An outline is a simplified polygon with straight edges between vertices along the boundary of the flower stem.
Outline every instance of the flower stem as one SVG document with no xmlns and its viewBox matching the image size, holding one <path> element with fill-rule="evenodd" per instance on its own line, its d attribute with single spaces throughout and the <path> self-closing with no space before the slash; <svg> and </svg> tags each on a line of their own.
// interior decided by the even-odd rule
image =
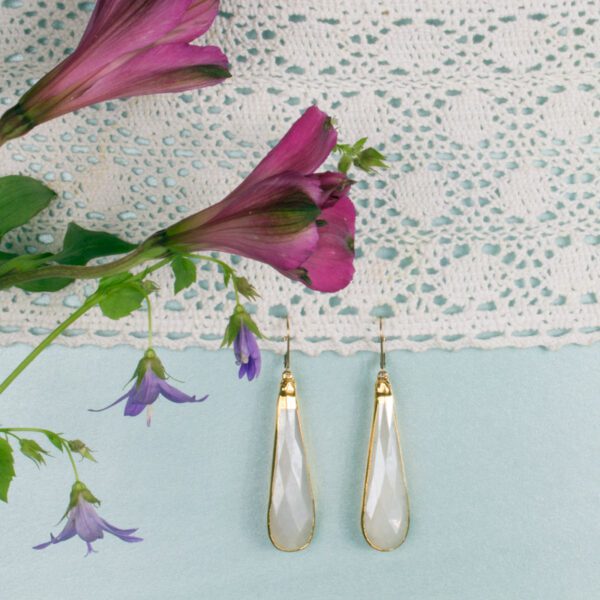
<svg viewBox="0 0 600 600">
<path fill-rule="evenodd" d="M 220 266 L 225 272 L 229 271 L 232 276 L 232 284 L 234 289 L 236 301 L 236 305 L 241 305 L 239 292 L 237 288 L 236 280 L 234 276 L 235 274 L 235 270 L 229 264 L 224 261 L 220 260 L 208 255 L 204 255 L 190 254 L 191 257 L 198 259 L 203 260 L 214 263 Z"/>
<path fill-rule="evenodd" d="M 2 394 L 9 386 L 37 357 L 45 349 L 73 323 L 96 305 L 101 297 L 96 293 L 90 296 L 82 306 L 73 313 L 63 322 L 59 325 L 37 346 L 33 349 L 9 375 L 0 385 L 0 394 Z"/>
<path fill-rule="evenodd" d="M 142 244 L 130 253 L 110 263 L 102 265 L 86 266 L 64 265 L 53 265 L 23 272 L 10 273 L 0 278 L 0 290 L 5 289 L 32 281 L 51 278 L 86 279 L 94 279 L 119 274 L 147 261 L 164 255 L 164 248 L 150 248 Z"/>
<path fill-rule="evenodd" d="M 81 481 L 80 480 L 77 468 L 74 459 L 72 452 L 67 442 L 62 445 L 65 449 L 67 453 L 74 473 L 76 483 L 77 482 Z"/>
<path fill-rule="evenodd" d="M 59 325 L 37 346 L 23 360 L 9 375 L 0 385 L 0 394 L 2 394 L 17 377 L 59 336 L 71 325 L 102 300 L 104 294 L 97 291 L 88 298 L 82 306 L 73 313 L 63 322 Z M 166 258 L 147 268 L 134 276 L 134 280 L 144 279 L 148 275 L 161 268 L 170 262 L 171 258 Z M 147 306 L 151 307 L 149 301 Z"/>
<path fill-rule="evenodd" d="M 150 294 L 146 294 L 147 313 L 148 329 L 148 348 L 152 348 L 153 340 L 153 335 L 152 312 L 152 307 L 149 295 Z"/>
</svg>

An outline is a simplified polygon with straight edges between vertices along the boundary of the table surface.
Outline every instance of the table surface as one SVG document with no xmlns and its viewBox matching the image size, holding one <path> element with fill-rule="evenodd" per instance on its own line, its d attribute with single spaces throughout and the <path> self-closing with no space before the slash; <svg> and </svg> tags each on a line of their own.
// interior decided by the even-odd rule
<svg viewBox="0 0 600 600">
<path fill-rule="evenodd" d="M 186 391 L 211 396 L 204 404 L 181 406 L 158 400 L 151 429 L 142 417 L 125 419 L 120 408 L 93 415 L 85 409 L 109 404 L 130 377 L 140 354 L 130 348 L 51 348 L 2 398 L 2 423 L 50 427 L 87 441 L 100 462 L 80 464 L 82 478 L 102 501 L 101 514 L 120 527 L 138 526 L 145 542 L 129 546 L 110 536 L 96 543 L 97 554 L 84 558 L 85 544 L 77 538 L 39 552 L 30 548 L 61 529 L 56 524 L 65 509 L 71 473 L 64 457 L 52 457 L 42 470 L 19 456 L 9 504 L 1 506 L 2 597 L 19 599 L 184 600 L 194 598 L 295 599 L 528 600 L 587 600 L 597 597 L 600 586 L 600 345 L 549 352 L 542 349 L 411 353 L 394 351 L 387 359 L 396 393 L 412 510 L 411 531 L 403 547 L 389 554 L 376 553 L 363 542 L 358 522 L 372 404 L 372 388 L 378 365 L 376 354 L 293 356 L 317 498 L 317 530 L 310 548 L 295 554 L 279 553 L 268 542 L 265 524 L 276 398 L 282 358 L 266 353 L 261 378 L 251 383 L 237 381 L 231 353 L 196 350 L 160 352 L 166 367 Z M 1 349 L 1 374 L 7 373 L 28 350 L 22 346 Z"/>
</svg>

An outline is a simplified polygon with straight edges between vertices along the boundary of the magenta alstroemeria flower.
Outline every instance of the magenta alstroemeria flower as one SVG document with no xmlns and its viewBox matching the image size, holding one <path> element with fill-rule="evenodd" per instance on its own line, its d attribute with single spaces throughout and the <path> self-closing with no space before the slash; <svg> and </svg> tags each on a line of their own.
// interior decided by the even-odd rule
<svg viewBox="0 0 600 600">
<path fill-rule="evenodd" d="M 341 172 L 314 173 L 331 153 L 337 141 L 337 133 L 330 118 L 314 105 L 307 110 L 282 139 L 239 186 L 222 201 L 181 221 L 155 236 L 156 244 L 185 251 L 218 250 L 240 255 L 269 264 L 289 278 L 300 281 L 312 289 L 325 292 L 336 292 L 348 285 L 353 277 L 355 209 L 347 194 L 352 182 Z"/>
<path fill-rule="evenodd" d="M 234 340 L 233 345 L 236 362 L 240 367 L 238 376 L 240 380 L 245 376 L 251 381 L 260 374 L 261 364 L 261 353 L 255 336 L 245 324 L 242 324 Z"/>
<path fill-rule="evenodd" d="M 95 551 L 91 544 L 95 541 L 104 537 L 104 532 L 109 533 L 128 543 L 141 542 L 142 538 L 133 535 L 138 529 L 122 529 L 115 527 L 99 516 L 94 507 L 99 502 L 82 482 L 77 481 L 72 488 L 70 502 L 67 511 L 67 522 L 64 528 L 56 537 L 51 534 L 51 540 L 33 547 L 36 549 L 43 549 L 51 545 L 65 541 L 77 535 L 86 542 L 88 551 L 86 556 Z"/>
<path fill-rule="evenodd" d="M 229 77 L 227 57 L 217 48 L 212 46 L 200 47 L 189 43 L 207 30 L 217 15 L 219 0 L 97 0 L 92 16 L 79 44 L 72 54 L 41 79 L 10 109 L 0 119 L 0 145 L 8 140 L 25 134 L 38 124 L 88 105 L 115 98 L 167 92 L 177 92 L 217 84 Z"/>
<path fill-rule="evenodd" d="M 131 389 L 111 404 L 101 409 L 88 409 L 92 412 L 100 412 L 108 409 L 127 399 L 124 411 L 124 416 L 137 416 L 146 408 L 147 425 L 151 426 L 152 412 L 152 405 L 160 395 L 174 403 L 197 403 L 206 400 L 208 396 L 197 398 L 184 393 L 166 382 L 167 376 L 164 367 L 153 349 L 148 349 L 139 363 L 134 374 L 135 382 Z"/>
</svg>

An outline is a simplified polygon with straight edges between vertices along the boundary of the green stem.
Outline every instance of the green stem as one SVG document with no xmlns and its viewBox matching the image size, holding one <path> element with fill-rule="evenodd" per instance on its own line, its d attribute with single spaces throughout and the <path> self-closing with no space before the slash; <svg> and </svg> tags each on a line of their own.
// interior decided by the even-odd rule
<svg viewBox="0 0 600 600">
<path fill-rule="evenodd" d="M 13 432 L 23 432 L 36 433 L 46 435 L 51 434 L 56 436 L 61 440 L 62 444 L 68 455 L 75 477 L 76 481 L 80 481 L 76 465 L 67 440 L 63 439 L 61 436 L 49 430 L 40 428 L 16 427 L 12 427 L 8 428 L 0 428 L 0 433 L 4 433 L 12 436 L 18 439 L 21 439 Z"/>
<path fill-rule="evenodd" d="M 63 447 L 64 447 L 68 455 L 72 468 L 74 472 L 75 480 L 77 482 L 81 481 L 80 480 L 77 468 L 74 459 L 72 452 L 68 444 L 69 443 L 64 443 Z"/>
<path fill-rule="evenodd" d="M 107 264 L 90 266 L 62 265 L 53 265 L 29 271 L 11 273 L 0 278 L 0 290 L 5 289 L 32 281 L 51 278 L 86 279 L 94 279 L 114 275 L 128 270 L 148 260 L 158 258 L 166 252 L 162 247 L 150 248 L 144 243 L 135 250 L 119 259 Z"/>
<path fill-rule="evenodd" d="M 33 349 L 9 375 L 0 385 L 0 394 L 2 394 L 9 386 L 35 359 L 45 349 L 73 323 L 96 305 L 100 298 L 99 294 L 95 293 L 87 299 L 85 303 L 52 331 L 38 346 Z"/>
<path fill-rule="evenodd" d="M 225 271 L 229 271 L 232 276 L 232 283 L 236 299 L 236 305 L 241 305 L 240 297 L 234 277 L 235 271 L 229 264 L 224 261 L 220 260 L 208 255 L 201 255 L 191 254 L 188 256 L 199 259 L 207 261 L 212 262 L 222 267 Z"/>
<path fill-rule="evenodd" d="M 101 301 L 104 295 L 103 293 L 95 292 L 86 301 L 82 306 L 73 313 L 62 323 L 55 329 L 37 346 L 32 351 L 9 375 L 0 385 L 0 394 L 2 394 L 9 386 L 35 359 L 44 350 L 71 325 L 92 308 Z M 143 279 L 148 275 L 161 268 L 170 262 L 171 258 L 166 258 L 147 268 L 134 276 L 133 280 L 138 280 Z"/>
<path fill-rule="evenodd" d="M 152 308 L 150 299 L 149 294 L 146 294 L 147 313 L 148 331 L 148 348 L 152 348 L 153 340 L 152 312 Z"/>
</svg>

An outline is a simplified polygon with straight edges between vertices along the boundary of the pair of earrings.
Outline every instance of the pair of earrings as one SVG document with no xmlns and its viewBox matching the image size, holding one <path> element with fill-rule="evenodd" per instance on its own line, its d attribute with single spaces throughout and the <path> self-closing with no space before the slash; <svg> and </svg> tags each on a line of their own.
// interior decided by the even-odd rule
<svg viewBox="0 0 600 600">
<path fill-rule="evenodd" d="M 400 546 L 407 536 L 409 525 L 409 506 L 405 475 L 393 393 L 386 367 L 382 322 L 380 319 L 380 366 L 375 385 L 375 403 L 369 445 L 362 503 L 361 526 L 366 541 L 373 548 L 380 551 L 391 551 Z M 302 550 L 310 544 L 315 530 L 315 505 L 303 439 L 296 384 L 290 368 L 290 336 L 288 319 L 287 348 L 277 404 L 275 438 L 267 522 L 270 540 L 277 549 L 289 552 Z"/>
</svg>

